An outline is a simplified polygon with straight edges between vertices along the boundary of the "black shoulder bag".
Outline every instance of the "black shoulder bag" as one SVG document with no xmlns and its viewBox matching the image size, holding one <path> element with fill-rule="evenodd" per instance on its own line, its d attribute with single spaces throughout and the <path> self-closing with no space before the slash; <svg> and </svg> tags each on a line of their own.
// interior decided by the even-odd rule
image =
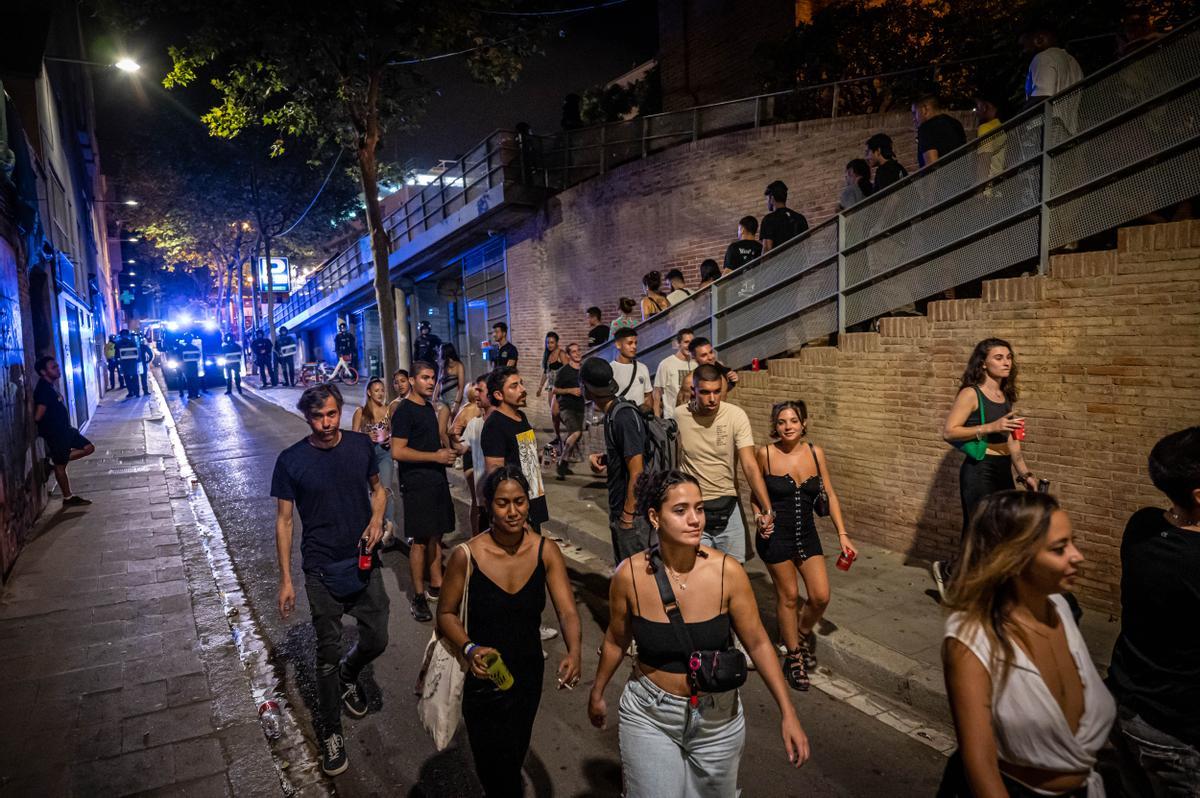
<svg viewBox="0 0 1200 798">
<path fill-rule="evenodd" d="M 703 651 L 695 650 L 673 593 L 659 549 L 655 546 L 650 553 L 651 563 L 663 605 L 682 650 L 688 653 L 688 679 L 690 690 L 689 704 L 693 707 L 698 705 L 698 692 L 714 693 L 732 691 L 743 685 L 747 678 L 746 656 L 732 645 L 732 631 L 726 649 Z"/>
<path fill-rule="evenodd" d="M 815 454 L 815 449 L 811 443 L 809 443 L 810 450 L 816 466 L 819 483 L 819 492 L 813 503 L 814 514 L 821 517 L 827 517 L 830 513 L 830 505 L 819 463 Z"/>
</svg>

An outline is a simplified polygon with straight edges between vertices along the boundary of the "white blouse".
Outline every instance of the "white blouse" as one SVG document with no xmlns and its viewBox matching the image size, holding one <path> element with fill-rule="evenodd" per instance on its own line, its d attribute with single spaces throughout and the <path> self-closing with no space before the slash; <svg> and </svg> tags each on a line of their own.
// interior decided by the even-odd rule
<svg viewBox="0 0 1200 798">
<path fill-rule="evenodd" d="M 1059 772 L 1089 772 L 1087 783 L 1089 798 L 1105 798 L 1104 785 L 1094 768 L 1097 753 L 1104 745 L 1116 715 L 1115 703 L 1095 667 L 1065 599 L 1057 594 L 1050 598 L 1065 629 L 1069 650 L 1075 662 L 1083 686 L 1084 710 L 1077 730 L 1073 735 L 1061 709 L 1032 660 L 1018 645 L 1013 646 L 1015 658 L 1004 684 L 1000 684 L 1001 664 L 998 660 L 992 673 L 992 642 L 978 624 L 969 624 L 960 611 L 947 618 L 945 637 L 956 639 L 972 651 L 992 677 L 992 725 L 1000 759 L 1011 764 Z"/>
</svg>

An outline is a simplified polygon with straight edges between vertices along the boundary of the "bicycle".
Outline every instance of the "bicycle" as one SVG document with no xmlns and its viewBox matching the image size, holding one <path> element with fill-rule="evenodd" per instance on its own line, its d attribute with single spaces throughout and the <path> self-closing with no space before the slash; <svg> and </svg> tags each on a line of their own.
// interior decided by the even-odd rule
<svg viewBox="0 0 1200 798">
<path fill-rule="evenodd" d="M 298 377 L 301 384 L 307 387 L 310 384 L 318 384 L 336 380 L 348 385 L 356 385 L 359 380 L 359 373 L 349 365 L 349 356 L 342 356 L 336 366 L 332 368 L 327 364 L 321 361 L 304 363 L 301 367 Z"/>
</svg>

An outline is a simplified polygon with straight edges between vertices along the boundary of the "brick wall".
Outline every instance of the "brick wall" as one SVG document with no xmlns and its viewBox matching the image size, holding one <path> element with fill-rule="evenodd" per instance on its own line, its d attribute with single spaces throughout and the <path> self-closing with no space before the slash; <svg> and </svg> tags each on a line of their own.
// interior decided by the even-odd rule
<svg viewBox="0 0 1200 798">
<path fill-rule="evenodd" d="M 641 276 L 652 269 L 681 268 L 694 288 L 702 259 L 712 257 L 720 262 L 729 243 L 735 238 L 738 219 L 750 213 L 760 219 L 766 212 L 763 190 L 770 181 L 781 178 L 790 186 L 789 206 L 804 213 L 813 226 L 835 213 L 848 159 L 862 156 L 867 137 L 882 130 L 893 137 L 900 162 L 913 169 L 915 162 L 915 143 L 910 114 L 902 112 L 785 124 L 705 139 L 624 166 L 553 196 L 537 216 L 507 232 L 507 263 L 511 337 L 522 353 L 522 362 L 536 380 L 545 331 L 557 330 L 563 343 L 586 340 L 586 307 L 595 304 L 603 309 L 606 323 L 616 315 L 619 296 L 641 297 Z M 534 421 L 547 423 L 540 405 Z M 968 113 L 959 117 L 969 126 Z"/>
<path fill-rule="evenodd" d="M 856 537 L 928 559 L 953 551 L 961 522 L 957 475 L 962 456 L 943 443 L 939 434 L 970 350 L 983 337 L 999 336 L 1013 343 L 1020 369 L 1018 412 L 1029 419 L 1025 454 L 1032 471 L 1052 481 L 1052 488 L 1070 514 L 1087 562 L 1078 589 L 1086 604 L 1110 610 L 1119 606 L 1119 540 L 1126 519 L 1140 506 L 1166 504 L 1148 480 L 1146 461 L 1149 449 L 1162 435 L 1200 422 L 1200 221 L 1123 229 L 1117 251 L 1055 257 L 1049 276 L 988 281 L 981 299 L 932 303 L 929 318 L 884 318 L 880 332 L 844 335 L 838 348 L 808 348 L 796 359 L 771 361 L 768 372 L 744 373 L 735 400 L 749 411 L 758 441 L 764 442 L 770 403 L 797 396 L 808 403 L 812 439 L 826 447 L 835 486 L 845 508 L 849 530 Z"/>
</svg>

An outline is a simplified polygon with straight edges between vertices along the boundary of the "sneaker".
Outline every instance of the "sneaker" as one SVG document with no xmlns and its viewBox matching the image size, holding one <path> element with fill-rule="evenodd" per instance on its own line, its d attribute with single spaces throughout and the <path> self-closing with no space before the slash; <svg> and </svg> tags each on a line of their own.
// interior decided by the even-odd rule
<svg viewBox="0 0 1200 798">
<path fill-rule="evenodd" d="M 348 759 L 345 748 L 343 735 L 339 733 L 333 733 L 323 740 L 323 749 L 320 756 L 322 772 L 328 776 L 336 776 L 348 770 Z"/>
<path fill-rule="evenodd" d="M 558 636 L 558 631 L 552 628 L 545 626 L 540 626 L 539 629 L 540 639 L 544 641 L 553 639 Z"/>
<path fill-rule="evenodd" d="M 568 462 L 564 459 L 560 459 L 556 467 L 557 477 L 556 475 L 557 480 L 561 481 L 565 480 L 566 476 L 572 474 Z"/>
<path fill-rule="evenodd" d="M 940 598 L 943 603 L 947 601 L 946 588 L 946 584 L 949 579 L 949 570 L 945 561 L 934 561 L 931 565 L 931 573 Z"/>
<path fill-rule="evenodd" d="M 366 716 L 368 712 L 368 705 L 357 682 L 343 679 L 341 684 L 342 690 L 342 704 L 347 714 L 354 718 L 361 718 Z"/>
<path fill-rule="evenodd" d="M 396 525 L 393 520 L 387 519 L 384 525 L 384 533 L 379 544 L 381 549 L 390 547 L 396 543 Z"/>
<path fill-rule="evenodd" d="M 428 586 L 425 591 L 425 594 L 428 601 L 433 602 L 437 602 L 440 597 L 440 587 Z"/>
<path fill-rule="evenodd" d="M 84 498 L 78 495 L 73 495 L 63 499 L 63 506 L 84 506 L 91 505 L 92 501 Z"/>
<path fill-rule="evenodd" d="M 433 617 L 424 594 L 424 592 L 413 597 L 410 602 L 410 610 L 415 620 L 419 622 L 427 622 L 431 621 Z"/>
</svg>

